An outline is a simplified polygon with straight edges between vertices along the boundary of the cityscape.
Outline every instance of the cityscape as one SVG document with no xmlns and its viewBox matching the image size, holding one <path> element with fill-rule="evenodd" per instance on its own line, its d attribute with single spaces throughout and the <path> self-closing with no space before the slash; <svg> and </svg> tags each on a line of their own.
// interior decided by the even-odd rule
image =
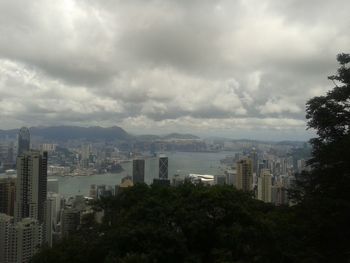
<svg viewBox="0 0 350 263">
<path fill-rule="evenodd" d="M 53 1 L 39 0 L 0 0 L 0 263 L 276 263 L 350 263 L 350 30 L 350 0 L 188 0 L 122 0 L 104 1 L 72 0 Z"/>
<path fill-rule="evenodd" d="M 39 139 L 32 143 L 30 129 L 23 127 L 18 131 L 17 141 L 13 141 L 9 136 L 3 137 L 0 146 L 0 168 L 2 172 L 0 179 L 0 228 L 0 232 L 3 238 L 1 242 L 1 262 L 26 262 L 36 253 L 38 248 L 44 245 L 52 246 L 57 241 L 68 236 L 78 230 L 83 217 L 90 213 L 97 217 L 103 216 L 92 209 L 91 200 L 96 200 L 117 195 L 126 188 L 145 183 L 175 187 L 186 182 L 211 186 L 216 185 L 230 185 L 239 190 L 253 193 L 255 199 L 278 205 L 292 205 L 288 197 L 288 190 L 293 184 L 295 174 L 309 169 L 306 164 L 310 149 L 308 143 L 292 142 L 271 143 L 254 141 L 206 141 L 194 136 L 182 136 L 178 134 L 173 138 L 136 143 L 129 149 L 119 150 L 118 144 L 109 145 L 100 141 L 94 142 L 69 141 L 70 148 L 66 143 L 60 144 L 56 142 L 41 144 Z M 174 154 L 174 150 L 183 150 L 179 155 L 189 153 L 193 155 L 200 153 L 209 155 L 221 153 L 227 154 L 224 159 L 219 160 L 218 173 L 212 174 L 188 173 L 168 173 Z M 73 193 L 62 195 L 60 191 L 60 177 L 76 177 L 89 179 L 92 175 L 101 176 L 108 174 L 124 174 L 126 168 L 126 175 L 112 184 L 91 184 L 87 195 Z"/>
</svg>

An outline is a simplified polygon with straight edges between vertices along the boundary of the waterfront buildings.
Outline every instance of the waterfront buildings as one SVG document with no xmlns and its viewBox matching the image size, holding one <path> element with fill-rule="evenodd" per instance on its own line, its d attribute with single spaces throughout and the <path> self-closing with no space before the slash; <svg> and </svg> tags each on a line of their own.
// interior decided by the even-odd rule
<svg viewBox="0 0 350 263">
<path fill-rule="evenodd" d="M 258 199 L 263 201 L 266 202 L 271 202 L 271 193 L 272 181 L 272 177 L 269 169 L 264 169 L 262 171 L 261 169 L 260 175 L 258 178 Z"/>
<path fill-rule="evenodd" d="M 253 188 L 253 164 L 251 159 L 249 158 L 245 158 L 240 160 L 236 163 L 236 167 L 237 171 L 235 178 L 235 185 L 237 189 L 245 191 L 251 191 Z"/>
<path fill-rule="evenodd" d="M 145 181 L 145 160 L 143 159 L 136 159 L 134 160 L 133 161 L 133 182 L 134 184 L 139 183 L 144 183 Z"/>
<path fill-rule="evenodd" d="M 168 179 L 168 157 L 162 156 L 160 156 L 159 159 L 159 179 Z"/>
<path fill-rule="evenodd" d="M 213 175 L 194 174 L 193 174 L 189 174 L 189 176 L 185 179 L 187 179 L 191 180 L 189 181 L 196 184 L 197 183 L 201 183 L 207 185 L 214 185 L 214 181 L 215 179 Z"/>
</svg>

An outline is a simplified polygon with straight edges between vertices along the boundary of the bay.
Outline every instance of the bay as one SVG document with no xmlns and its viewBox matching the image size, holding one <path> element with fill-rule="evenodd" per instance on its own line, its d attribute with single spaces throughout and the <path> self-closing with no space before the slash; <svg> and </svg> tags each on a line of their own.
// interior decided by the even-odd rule
<svg viewBox="0 0 350 263">
<path fill-rule="evenodd" d="M 168 163 L 169 179 L 172 179 L 175 174 L 183 176 L 193 173 L 214 175 L 223 174 L 227 167 L 219 162 L 219 161 L 229 155 L 234 155 L 236 152 L 166 152 L 165 154 L 168 158 Z M 132 161 L 121 164 L 124 170 L 124 171 L 114 174 L 109 173 L 89 176 L 73 176 L 75 177 L 67 176 L 64 177 L 60 176 L 51 176 L 48 178 L 54 178 L 58 179 L 59 185 L 59 193 L 65 197 L 80 195 L 88 196 L 91 184 L 100 185 L 114 186 L 120 183 L 122 178 L 128 175 L 132 176 Z M 158 158 L 146 158 L 145 169 L 145 182 L 148 184 L 152 183 L 153 179 L 158 177 Z"/>
</svg>

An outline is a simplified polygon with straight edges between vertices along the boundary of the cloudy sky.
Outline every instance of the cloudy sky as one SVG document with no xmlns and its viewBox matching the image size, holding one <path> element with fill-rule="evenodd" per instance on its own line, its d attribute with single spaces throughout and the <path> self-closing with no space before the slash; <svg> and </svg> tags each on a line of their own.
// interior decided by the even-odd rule
<svg viewBox="0 0 350 263">
<path fill-rule="evenodd" d="M 324 94 L 333 84 L 326 77 L 337 70 L 336 54 L 350 51 L 350 0 L 221 0 L 130 0 L 126 1 L 110 0 L 99 1 L 69 0 L 54 1 L 40 0 L 0 0 L 0 129 L 15 128 L 20 126 L 53 125 L 109 126 L 118 125 L 133 133 L 143 134 L 147 133 L 188 132 L 204 136 L 217 135 L 235 138 L 280 139 L 306 139 L 313 135 L 306 130 L 305 113 L 305 101 L 314 96 Z"/>
</svg>

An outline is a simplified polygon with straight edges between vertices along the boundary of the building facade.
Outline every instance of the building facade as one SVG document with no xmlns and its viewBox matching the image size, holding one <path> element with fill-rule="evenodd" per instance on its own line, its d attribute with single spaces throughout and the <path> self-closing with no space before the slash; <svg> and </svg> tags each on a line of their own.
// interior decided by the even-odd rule
<svg viewBox="0 0 350 263">
<path fill-rule="evenodd" d="M 15 192 L 15 179 L 13 178 L 3 178 L 1 179 L 0 180 L 0 213 L 3 213 L 12 216 L 14 215 Z"/>
<path fill-rule="evenodd" d="M 22 127 L 19 132 L 18 137 L 18 154 L 16 155 L 20 155 L 27 151 L 29 151 L 30 147 L 30 133 L 28 128 L 24 127 Z"/>
<path fill-rule="evenodd" d="M 253 187 L 253 167 L 252 160 L 249 158 L 245 158 L 240 160 L 236 163 L 236 170 L 237 170 L 235 178 L 235 185 L 237 189 L 245 191 L 252 191 Z"/>
<path fill-rule="evenodd" d="M 258 199 L 263 201 L 266 202 L 271 202 L 271 194 L 272 180 L 272 176 L 269 169 L 262 169 L 260 175 L 258 178 Z"/>
<path fill-rule="evenodd" d="M 144 183 L 145 181 L 145 160 L 143 159 L 136 159 L 134 160 L 133 161 L 133 182 L 134 184 L 139 183 Z"/>
<path fill-rule="evenodd" d="M 16 191 L 15 214 L 15 220 L 19 221 L 24 218 L 32 218 L 37 220 L 42 223 L 45 219 L 45 204 L 47 196 L 47 151 L 42 154 L 38 151 L 32 151 L 28 151 L 22 154 L 17 157 L 17 172 Z"/>
<path fill-rule="evenodd" d="M 160 157 L 159 158 L 159 179 L 168 179 L 168 157 L 162 156 Z"/>
</svg>

